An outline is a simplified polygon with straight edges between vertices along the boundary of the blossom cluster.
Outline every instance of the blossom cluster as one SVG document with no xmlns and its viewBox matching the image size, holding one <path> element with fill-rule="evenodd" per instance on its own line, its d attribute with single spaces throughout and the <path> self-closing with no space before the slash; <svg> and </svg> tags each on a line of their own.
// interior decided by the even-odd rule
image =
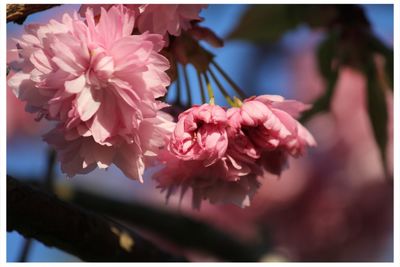
<svg viewBox="0 0 400 267">
<path fill-rule="evenodd" d="M 167 197 L 180 186 L 182 197 L 188 188 L 192 189 L 193 207 L 199 208 L 202 200 L 208 199 L 211 203 L 224 202 L 234 203 L 242 207 L 250 205 L 250 201 L 260 184 L 257 178 L 267 171 L 279 175 L 286 165 L 288 156 L 297 157 L 302 154 L 307 146 L 314 146 L 316 143 L 312 135 L 295 119 L 307 106 L 299 102 L 272 95 L 264 95 L 247 99 L 237 107 L 233 107 L 226 110 L 218 105 L 208 104 L 193 107 L 180 114 L 179 119 L 168 143 L 168 148 L 160 157 L 166 167 L 154 176 L 162 189 L 167 190 Z"/>
<path fill-rule="evenodd" d="M 96 168 L 105 169 L 114 163 L 127 177 L 143 182 L 143 174 L 146 167 L 157 163 L 165 165 L 154 177 L 162 189 L 168 191 L 167 197 L 181 187 L 182 196 L 189 188 L 193 193 L 193 205 L 198 208 L 204 198 L 213 203 L 226 202 L 247 206 L 260 184 L 258 178 L 266 171 L 279 175 L 290 155 L 296 157 L 302 154 L 307 146 L 316 145 L 312 135 L 295 119 L 307 106 L 297 101 L 286 100 L 279 96 L 263 95 L 236 102 L 236 106 L 226 109 L 213 103 L 194 106 L 180 114 L 177 123 L 163 109 L 169 105 L 161 100 L 166 94 L 172 79 L 167 73 L 173 63 L 165 56 L 165 49 L 173 50 L 180 63 L 189 62 L 185 46 L 199 40 L 205 40 L 218 47 L 223 43 L 208 29 L 199 27 L 193 24 L 201 20 L 198 12 L 207 5 L 131 5 L 83 5 L 78 13 L 63 15 L 61 21 L 52 20 L 45 25 L 33 24 L 25 26 L 25 32 L 17 42 L 18 59 L 7 63 L 13 69 L 8 76 L 8 85 L 19 99 L 26 102 L 26 110 L 37 114 L 38 119 L 45 118 L 56 123 L 55 128 L 43 136 L 44 140 L 58 151 L 62 171 L 69 176 L 88 173 Z M 170 36 L 180 36 L 185 30 L 192 40 L 186 43 L 187 36 L 170 48 Z"/>
<path fill-rule="evenodd" d="M 48 24 L 42 25 L 32 24 L 25 27 L 25 32 L 17 42 L 20 59 L 11 64 L 17 73 L 9 77 L 8 84 L 19 98 L 27 102 L 27 110 L 36 113 L 41 117 L 59 122 L 57 127 L 44 136 L 44 140 L 55 147 L 59 152 L 62 170 L 70 176 L 80 173 L 86 173 L 97 167 L 106 168 L 113 163 L 119 167 L 127 177 L 141 181 L 146 160 L 156 155 L 159 147 L 163 145 L 164 137 L 173 126 L 172 119 L 159 110 L 167 104 L 158 101 L 157 98 L 164 96 L 170 83 L 170 79 L 166 73 L 170 66 L 169 61 L 159 53 L 165 44 L 162 34 L 148 32 L 132 35 L 135 24 L 135 13 L 129 8 L 119 5 L 110 7 L 107 11 L 102 7 L 100 16 L 95 16 L 91 8 L 87 9 L 83 18 L 76 13 L 72 16 L 65 14 L 61 21 L 51 20 Z"/>
</svg>

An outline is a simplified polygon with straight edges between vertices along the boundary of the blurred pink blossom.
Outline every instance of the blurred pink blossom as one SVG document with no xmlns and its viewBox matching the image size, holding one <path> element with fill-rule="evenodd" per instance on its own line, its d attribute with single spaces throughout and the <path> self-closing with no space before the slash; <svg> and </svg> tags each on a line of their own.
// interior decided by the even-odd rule
<svg viewBox="0 0 400 267">
<path fill-rule="evenodd" d="M 282 173 L 279 179 L 267 172 L 264 176 L 262 185 L 253 199 L 250 207 L 243 209 L 230 205 L 219 206 L 203 204 L 201 212 L 194 212 L 187 208 L 186 212 L 246 240 L 257 241 L 263 238 L 265 230 L 272 236 L 276 251 L 291 261 L 382 261 L 382 255 L 390 254 L 392 250 L 393 208 L 393 185 L 385 181 L 371 127 L 369 123 L 365 99 L 366 77 L 358 71 L 350 68 L 341 68 L 330 112 L 318 114 L 308 122 L 307 127 L 313 134 L 318 143 L 318 147 L 313 153 L 296 160 L 290 160 L 290 169 Z M 294 98 L 307 102 L 313 102 L 324 90 L 324 82 L 319 73 L 315 52 L 320 38 L 313 33 L 306 36 L 306 47 L 297 46 L 290 58 L 291 70 L 293 74 L 292 85 Z M 393 169 L 393 96 L 387 91 L 387 100 L 389 116 L 389 136 L 388 153 L 389 169 Z M 304 246 L 305 239 L 310 245 Z"/>
</svg>

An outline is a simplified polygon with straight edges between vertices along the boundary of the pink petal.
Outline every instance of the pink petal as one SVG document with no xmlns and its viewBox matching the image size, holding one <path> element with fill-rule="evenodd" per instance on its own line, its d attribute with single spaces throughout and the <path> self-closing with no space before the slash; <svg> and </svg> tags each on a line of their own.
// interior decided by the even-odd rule
<svg viewBox="0 0 400 267">
<path fill-rule="evenodd" d="M 77 78 L 69 81 L 66 81 L 65 84 L 65 88 L 66 92 L 73 94 L 81 92 L 85 87 L 86 85 L 86 79 L 84 75 L 82 75 Z"/>
<path fill-rule="evenodd" d="M 99 109 L 101 102 L 95 100 L 92 94 L 92 90 L 88 87 L 85 87 L 79 94 L 77 98 L 76 107 L 82 121 L 86 121 L 90 119 Z"/>
</svg>

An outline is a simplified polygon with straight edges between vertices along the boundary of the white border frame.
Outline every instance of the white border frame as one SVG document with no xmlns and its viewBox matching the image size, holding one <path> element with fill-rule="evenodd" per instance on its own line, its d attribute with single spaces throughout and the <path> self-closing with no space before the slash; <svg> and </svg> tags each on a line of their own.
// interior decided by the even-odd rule
<svg viewBox="0 0 400 267">
<path fill-rule="evenodd" d="M 400 68 L 399 70 L 400 57 L 399 50 L 400 4 L 393 0 L 374 0 L 354 1 L 339 0 L 335 1 L 323 1 L 322 3 L 349 4 L 349 3 L 370 4 L 394 4 L 394 10 L 394 89 L 394 184 L 394 230 L 393 234 L 394 244 L 394 263 L 268 263 L 268 266 L 286 266 L 290 264 L 294 264 L 300 266 L 337 266 L 341 265 L 352 266 L 370 266 L 379 264 L 379 266 L 398 266 L 400 263 L 400 252 L 399 241 L 400 237 L 399 226 L 400 200 L 399 191 L 400 183 L 398 180 L 400 175 L 399 170 L 399 165 L 395 162 L 400 162 L 399 153 L 400 144 L 399 141 L 400 134 L 399 130 L 400 116 L 399 88 Z M 6 264 L 6 159 L 6 90 L 5 86 L 6 82 L 6 64 L 1 64 L 1 81 L 0 112 L 1 116 L 0 125 L 0 136 L 2 137 L 0 143 L 0 173 L 1 177 L 0 194 L 0 212 L 1 216 L 0 225 L 0 265 Z M 3 61 L 6 57 L 6 3 L 17 3 L 25 4 L 31 2 L 38 4 L 52 3 L 56 2 L 64 4 L 99 3 L 109 3 L 114 1 L 108 0 L 96 0 L 92 1 L 78 0 L 71 0 L 67 1 L 63 0 L 55 1 L 38 0 L 34 1 L 28 0 L 16 0 L 1 3 L 1 31 L 0 37 L 2 41 L 1 50 Z M 222 0 L 206 1 L 202 0 L 194 1 L 166 1 L 158 0 L 132 1 L 120 0 L 117 2 L 126 3 L 142 2 L 151 3 L 177 3 L 175 2 L 190 3 L 235 4 L 251 4 L 274 3 L 278 4 L 303 3 L 312 4 L 321 3 L 320 1 L 290 1 L 286 0 L 274 1 L 259 1 Z M 34 266 L 68 266 L 73 264 L 73 266 L 132 266 L 132 264 L 138 265 L 161 265 L 170 267 L 185 264 L 183 263 L 28 263 Z M 249 263 L 191 263 L 189 264 L 217 266 L 248 265 Z M 7 263 L 7 266 L 19 266 L 25 263 Z M 264 264 L 262 263 L 250 263 L 252 264 Z"/>
</svg>

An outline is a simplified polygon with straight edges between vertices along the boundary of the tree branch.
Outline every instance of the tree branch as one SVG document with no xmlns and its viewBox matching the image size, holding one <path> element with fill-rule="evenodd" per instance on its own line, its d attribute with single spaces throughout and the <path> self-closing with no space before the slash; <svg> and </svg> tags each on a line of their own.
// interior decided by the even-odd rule
<svg viewBox="0 0 400 267">
<path fill-rule="evenodd" d="M 7 4 L 7 23 L 10 22 L 14 22 L 18 24 L 23 24 L 23 23 L 27 17 L 31 14 L 49 9 L 56 6 L 60 6 L 60 4 Z"/>
<path fill-rule="evenodd" d="M 272 249 L 271 241 L 266 239 L 256 243 L 244 243 L 217 229 L 205 223 L 184 215 L 164 210 L 138 202 L 124 202 L 93 194 L 76 188 L 72 189 L 67 186 L 60 185 L 55 188 L 62 199 L 99 214 L 103 214 L 142 228 L 174 244 L 186 249 L 190 249 L 202 251 L 213 255 L 223 260 L 230 261 L 258 261 Z M 24 180 L 36 186 L 41 186 L 36 179 L 26 177 Z"/>
<path fill-rule="evenodd" d="M 68 200 L 78 205 L 93 211 L 113 217 L 117 218 L 150 231 L 167 240 L 179 246 L 209 253 L 221 259 L 229 261 L 257 261 L 271 249 L 269 242 L 257 243 L 244 243 L 207 224 L 182 214 L 175 213 L 137 202 L 124 202 L 92 194 L 85 191 L 75 189 L 68 193 Z"/>
<path fill-rule="evenodd" d="M 72 204 L 62 201 L 55 196 L 48 193 L 40 189 L 22 183 L 11 177 L 7 176 L 7 231 L 17 231 L 24 236 L 34 238 L 42 242 L 48 246 L 53 246 L 65 251 L 86 261 L 137 261 L 141 262 L 150 261 L 172 261 L 183 260 L 174 257 L 164 252 L 129 229 L 104 217 L 86 211 Z"/>
</svg>

